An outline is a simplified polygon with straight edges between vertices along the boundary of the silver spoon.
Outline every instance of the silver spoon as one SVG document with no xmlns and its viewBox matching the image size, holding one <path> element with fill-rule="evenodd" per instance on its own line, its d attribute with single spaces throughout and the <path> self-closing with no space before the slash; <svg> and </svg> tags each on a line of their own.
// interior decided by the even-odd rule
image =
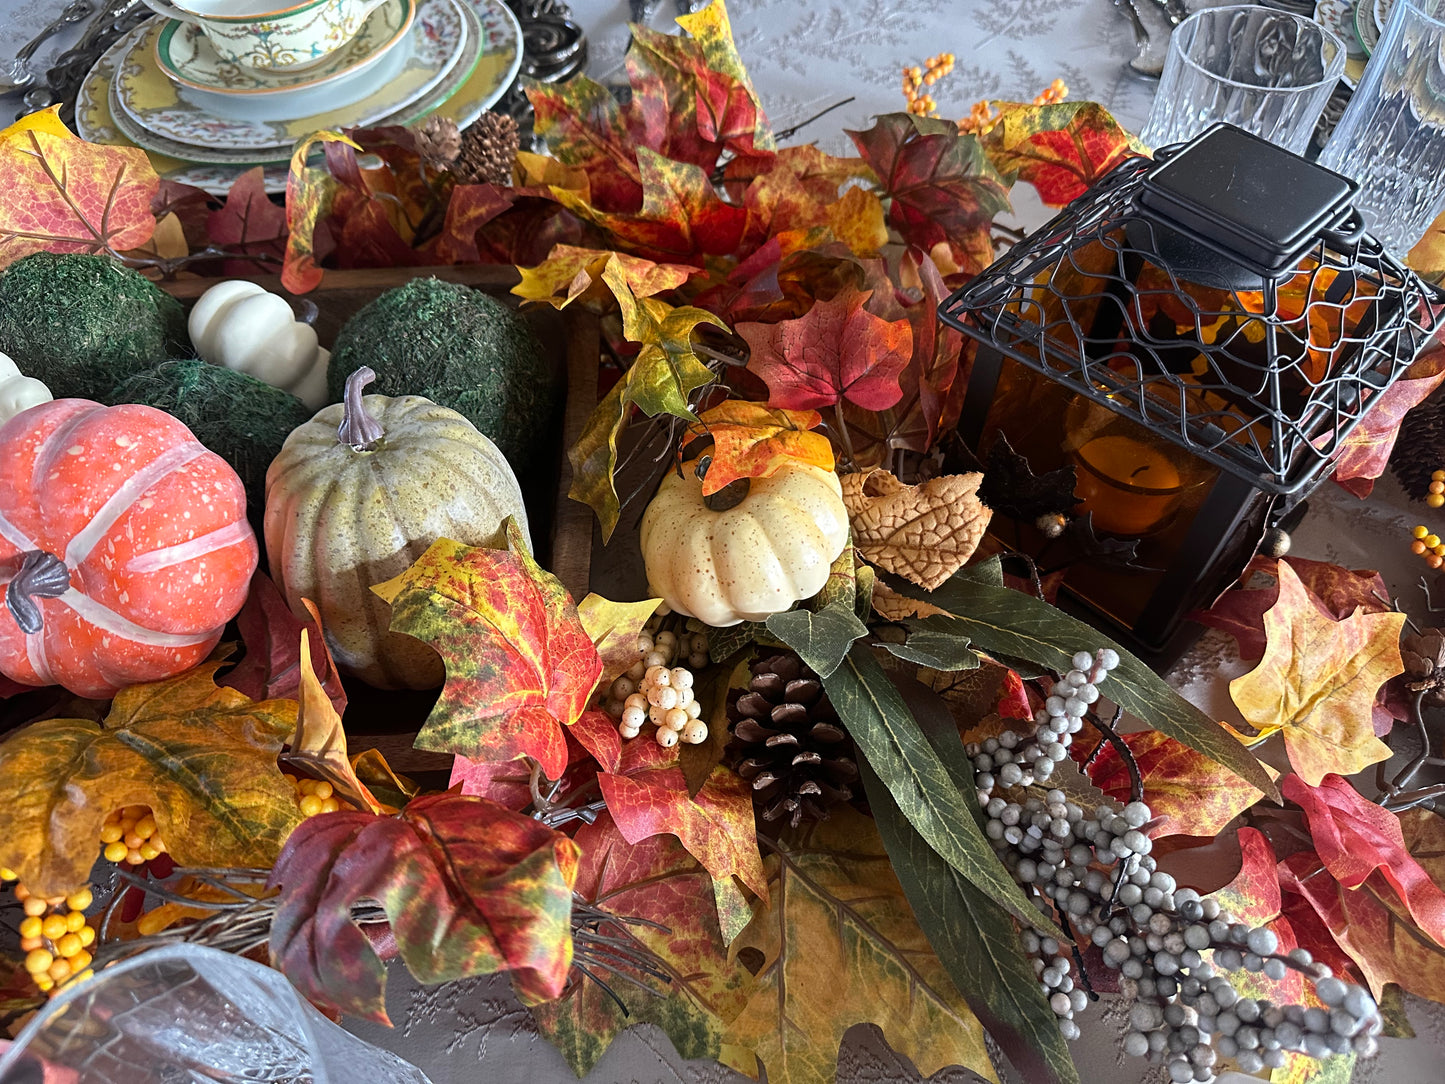
<svg viewBox="0 0 1445 1084">
<path fill-rule="evenodd" d="M 36 75 L 28 66 L 29 59 L 44 42 L 70 25 L 84 20 L 95 11 L 93 0 L 72 0 L 55 20 L 19 49 L 14 59 L 11 63 L 0 68 L 0 95 L 24 88 L 34 82 Z"/>
</svg>

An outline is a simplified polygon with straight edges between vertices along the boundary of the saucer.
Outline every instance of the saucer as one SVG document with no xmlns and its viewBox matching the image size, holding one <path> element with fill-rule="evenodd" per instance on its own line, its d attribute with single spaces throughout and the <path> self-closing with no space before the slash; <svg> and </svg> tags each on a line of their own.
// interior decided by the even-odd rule
<svg viewBox="0 0 1445 1084">
<path fill-rule="evenodd" d="M 1353 19 L 1355 32 L 1362 48 L 1367 56 L 1372 55 L 1379 38 L 1379 29 L 1375 21 L 1373 6 L 1369 0 L 1357 0 Z"/>
<path fill-rule="evenodd" d="M 516 17 L 501 0 L 465 0 L 485 31 L 486 50 L 469 79 L 434 114 L 451 118 L 464 128 L 501 99 L 516 77 L 521 65 L 521 27 Z M 96 62 L 81 85 L 75 115 L 76 133 L 90 143 L 136 147 L 141 146 L 120 131 L 109 108 L 110 86 L 118 66 L 135 45 L 140 32 L 122 38 Z M 188 161 L 145 147 L 153 166 L 164 180 L 196 187 L 222 198 L 247 166 Z M 267 193 L 281 195 L 286 189 L 287 168 L 285 164 L 264 166 L 264 186 Z M 176 147 L 189 154 L 194 148 Z"/>
<path fill-rule="evenodd" d="M 206 151 L 275 157 L 298 139 L 321 129 L 371 126 L 385 119 L 394 124 L 429 111 L 467 79 L 481 54 L 483 43 L 474 18 L 462 0 L 423 0 L 405 42 L 411 50 L 390 79 L 378 80 L 375 72 L 362 74 L 372 91 L 360 100 L 338 108 L 330 103 L 332 85 L 289 92 L 293 95 L 318 95 L 324 105 L 315 112 L 287 119 L 286 99 L 265 95 L 258 100 L 177 86 L 166 77 L 155 60 L 155 42 L 167 21 L 158 19 L 144 25 L 144 33 L 119 66 L 111 87 L 111 102 L 144 132 Z M 450 88 L 438 99 L 441 87 Z M 214 153 L 204 160 L 215 161 Z"/>
<path fill-rule="evenodd" d="M 155 61 L 170 80 L 188 87 L 217 94 L 272 97 L 336 82 L 371 68 L 405 37 L 416 15 L 416 0 L 387 0 L 369 16 L 356 35 L 344 46 L 303 71 L 270 72 L 222 59 L 199 25 L 172 20 L 164 25 L 155 44 Z"/>
</svg>

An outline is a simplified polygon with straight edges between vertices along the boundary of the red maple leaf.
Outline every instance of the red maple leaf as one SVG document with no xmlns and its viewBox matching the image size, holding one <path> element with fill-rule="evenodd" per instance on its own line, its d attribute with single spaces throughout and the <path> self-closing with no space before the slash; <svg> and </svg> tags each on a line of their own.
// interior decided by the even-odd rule
<svg viewBox="0 0 1445 1084">
<path fill-rule="evenodd" d="M 865 409 L 880 410 L 893 406 L 903 394 L 898 380 L 912 352 L 912 332 L 907 320 L 888 321 L 863 309 L 871 294 L 847 286 L 829 300 L 816 302 L 803 317 L 774 324 L 738 324 L 736 329 L 750 344 L 751 354 L 747 367 L 769 386 L 768 406 L 793 410 L 805 410 L 831 406 L 844 399 Z"/>
</svg>

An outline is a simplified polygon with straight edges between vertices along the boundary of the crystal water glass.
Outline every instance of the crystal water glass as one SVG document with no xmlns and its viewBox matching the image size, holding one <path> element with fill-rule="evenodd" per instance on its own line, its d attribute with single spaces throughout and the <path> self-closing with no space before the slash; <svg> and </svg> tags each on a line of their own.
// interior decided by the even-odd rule
<svg viewBox="0 0 1445 1084">
<path fill-rule="evenodd" d="M 187 943 L 148 950 L 105 968 L 44 1004 L 0 1059 L 0 1081 L 62 1080 L 79 1084 L 118 1084 L 123 1081 L 262 1082 L 273 1084 L 428 1084 L 428 1078 L 410 1063 L 341 1029 L 307 1003 L 281 973 L 245 958 Z"/>
<path fill-rule="evenodd" d="M 1320 157 L 1320 163 L 1361 183 L 1355 202 L 1371 232 L 1398 257 L 1408 252 L 1445 205 L 1445 0 L 1397 0 L 1353 97 Z"/>
<path fill-rule="evenodd" d="M 1345 68 L 1346 46 L 1337 36 L 1313 20 L 1293 13 L 1259 6 L 1230 6 L 1202 9 L 1181 22 L 1172 34 L 1162 77 L 1141 140 L 1151 148 L 1186 141 L 1217 122 L 1227 122 L 1300 154 L 1306 149 L 1318 119 Z"/>
</svg>

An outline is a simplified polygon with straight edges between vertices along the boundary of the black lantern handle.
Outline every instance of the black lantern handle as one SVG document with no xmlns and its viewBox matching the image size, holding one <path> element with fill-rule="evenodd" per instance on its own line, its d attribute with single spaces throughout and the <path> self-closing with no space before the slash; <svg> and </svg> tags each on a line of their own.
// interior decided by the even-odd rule
<svg viewBox="0 0 1445 1084">
<path fill-rule="evenodd" d="M 1339 249 L 1344 249 L 1354 245 L 1364 236 L 1366 226 L 1360 211 L 1351 205 L 1349 215 L 1337 226 L 1322 230 L 1322 237 L 1329 246 Z"/>
</svg>

